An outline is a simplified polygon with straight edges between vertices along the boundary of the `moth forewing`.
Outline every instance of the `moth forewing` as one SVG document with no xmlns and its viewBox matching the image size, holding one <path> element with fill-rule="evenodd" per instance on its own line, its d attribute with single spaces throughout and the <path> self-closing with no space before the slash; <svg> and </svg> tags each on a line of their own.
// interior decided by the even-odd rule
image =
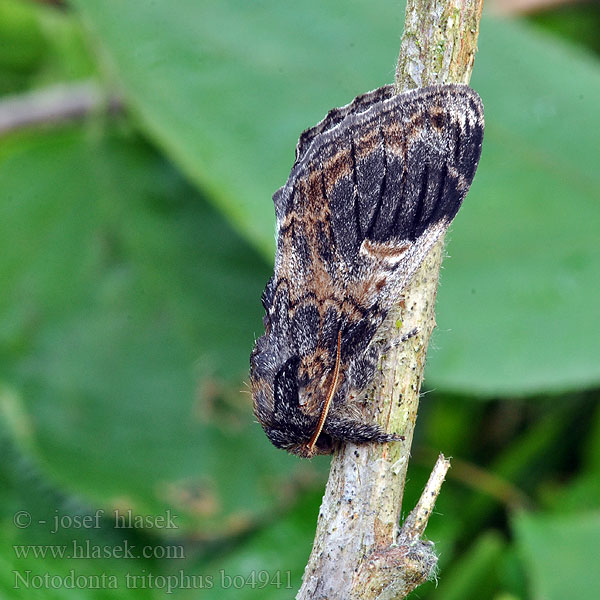
<svg viewBox="0 0 600 600">
<path fill-rule="evenodd" d="M 483 135 L 483 108 L 478 95 L 465 84 L 436 85 L 396 95 L 390 85 L 355 98 L 348 106 L 331 110 L 322 122 L 301 134 L 289 180 L 274 196 L 277 221 L 277 245 L 274 274 L 263 295 L 266 333 L 257 341 L 251 357 L 251 378 L 256 416 L 274 445 L 304 456 L 331 452 L 336 441 L 380 442 L 398 439 L 375 424 L 364 422 L 353 403 L 372 379 L 378 356 L 373 336 L 433 245 L 452 222 L 471 183 L 478 163 Z"/>
</svg>

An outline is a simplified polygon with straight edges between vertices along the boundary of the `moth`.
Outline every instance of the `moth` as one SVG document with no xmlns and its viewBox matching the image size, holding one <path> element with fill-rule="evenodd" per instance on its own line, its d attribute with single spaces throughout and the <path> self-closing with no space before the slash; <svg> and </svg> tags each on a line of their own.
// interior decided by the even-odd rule
<svg viewBox="0 0 600 600">
<path fill-rule="evenodd" d="M 479 95 L 465 84 L 435 85 L 396 95 L 390 85 L 359 96 L 346 106 L 331 110 L 321 122 L 301 134 L 289 180 L 273 196 L 277 222 L 277 237 L 274 273 L 263 292 L 265 334 L 257 339 L 250 359 L 250 378 L 255 413 L 272 444 L 303 457 L 331 453 L 337 441 L 382 442 L 400 439 L 364 419 L 359 405 L 377 366 L 381 346 L 373 343 L 375 333 L 428 253 L 453 220 L 472 182 L 480 156 L 484 127 L 483 108 Z"/>
</svg>

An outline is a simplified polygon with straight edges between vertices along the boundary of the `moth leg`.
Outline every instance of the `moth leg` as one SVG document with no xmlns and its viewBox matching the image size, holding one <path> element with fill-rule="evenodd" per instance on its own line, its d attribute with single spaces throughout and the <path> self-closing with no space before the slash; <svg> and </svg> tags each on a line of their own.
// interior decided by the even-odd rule
<svg viewBox="0 0 600 600">
<path fill-rule="evenodd" d="M 392 349 L 404 343 L 410 339 L 416 336 L 419 332 L 418 328 L 414 328 L 406 334 L 400 338 L 395 339 L 392 341 L 388 341 L 384 347 L 382 348 L 381 353 L 389 352 Z"/>
<path fill-rule="evenodd" d="M 370 442 L 382 443 L 396 441 L 403 441 L 405 437 L 394 434 L 388 434 L 379 425 L 366 423 L 356 420 L 335 418 L 329 420 L 324 430 L 332 438 L 341 441 L 359 444 Z"/>
<path fill-rule="evenodd" d="M 363 354 L 350 362 L 347 374 L 347 388 L 353 390 L 363 390 L 373 379 L 380 356 L 410 339 L 418 334 L 418 328 L 415 328 L 400 338 L 382 345 L 377 343 L 371 344 Z"/>
</svg>

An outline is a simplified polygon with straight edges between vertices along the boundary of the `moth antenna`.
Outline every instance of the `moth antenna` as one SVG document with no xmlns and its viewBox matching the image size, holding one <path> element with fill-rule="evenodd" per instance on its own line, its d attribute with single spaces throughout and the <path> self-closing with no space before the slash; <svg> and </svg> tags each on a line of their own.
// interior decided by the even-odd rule
<svg viewBox="0 0 600 600">
<path fill-rule="evenodd" d="M 322 410 L 316 429 L 307 446 L 308 452 L 311 456 L 314 452 L 314 447 L 318 438 L 321 433 L 331 405 L 332 400 L 336 390 L 339 378 L 339 374 L 341 359 L 341 328 L 338 334 L 336 362 L 333 379 L 325 401 Z"/>
</svg>

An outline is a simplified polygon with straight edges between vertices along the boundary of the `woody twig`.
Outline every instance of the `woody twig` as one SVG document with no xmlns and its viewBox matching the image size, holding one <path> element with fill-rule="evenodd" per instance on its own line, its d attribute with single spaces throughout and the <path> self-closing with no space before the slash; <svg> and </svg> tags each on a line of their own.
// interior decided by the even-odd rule
<svg viewBox="0 0 600 600">
<path fill-rule="evenodd" d="M 375 420 L 389 432 L 399 433 L 404 439 L 400 442 L 359 446 L 347 443 L 333 456 L 330 474 L 320 511 L 314 544 L 297 600 L 306 600 L 310 598 L 380 600 L 404 597 L 433 574 L 437 560 L 432 545 L 421 539 L 449 463 L 441 456 L 419 503 L 400 529 L 401 508 L 428 342 L 435 323 L 434 307 L 443 249 L 443 240 L 439 240 L 417 272 L 398 305 L 390 313 L 378 333 L 384 347 L 392 348 L 381 358 L 378 372 L 368 393 L 370 414 L 365 418 Z M 396 76 L 396 88 L 399 92 L 436 83 L 468 83 L 473 65 L 483 0 L 408 0 L 405 23 Z M 393 343 L 415 330 L 417 334 L 400 344 Z"/>
</svg>

